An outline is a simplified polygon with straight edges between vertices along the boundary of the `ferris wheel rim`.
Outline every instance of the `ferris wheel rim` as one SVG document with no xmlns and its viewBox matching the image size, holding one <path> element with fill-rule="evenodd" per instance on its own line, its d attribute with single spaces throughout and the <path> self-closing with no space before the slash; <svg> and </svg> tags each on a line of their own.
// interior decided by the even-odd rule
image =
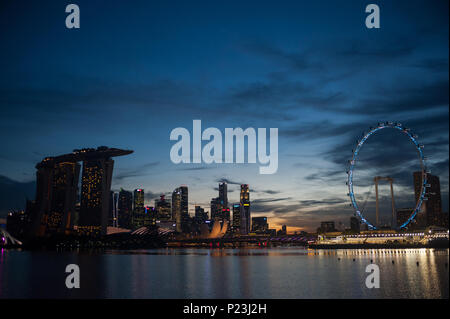
<svg viewBox="0 0 450 319">
<path fill-rule="evenodd" d="M 388 128 L 397 129 L 408 136 L 415 146 L 418 152 L 421 166 L 422 180 L 420 195 L 416 203 L 416 205 L 411 214 L 405 222 L 397 228 L 401 229 L 404 228 L 415 218 L 421 207 L 425 197 L 427 181 L 427 171 L 423 149 L 423 145 L 418 142 L 416 137 L 409 129 L 404 127 L 399 123 L 388 122 L 386 123 L 380 123 L 374 128 L 370 128 L 369 132 L 365 133 L 362 138 L 358 141 L 357 146 L 353 152 L 352 158 L 350 161 L 350 166 L 348 170 L 348 178 L 347 182 L 349 194 L 347 195 L 350 197 L 352 205 L 356 214 L 360 219 L 364 223 L 372 230 L 377 230 L 377 228 L 364 217 L 357 204 L 353 188 L 353 173 L 360 149 L 369 137 L 378 131 Z"/>
</svg>

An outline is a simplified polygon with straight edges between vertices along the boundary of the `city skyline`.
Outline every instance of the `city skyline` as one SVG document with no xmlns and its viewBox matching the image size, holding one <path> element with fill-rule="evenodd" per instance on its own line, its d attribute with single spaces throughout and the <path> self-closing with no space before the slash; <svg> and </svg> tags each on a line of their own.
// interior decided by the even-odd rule
<svg viewBox="0 0 450 319">
<path fill-rule="evenodd" d="M 78 30 L 64 30 L 61 18 L 65 6 L 54 3 L 7 4 L 17 13 L 14 20 L 8 18 L 6 11 L 0 11 L 0 34 L 5 44 L 0 56 L 2 94 L 0 128 L 3 139 L 0 161 L 1 219 L 11 209 L 23 207 L 26 196 L 33 198 L 35 174 L 34 165 L 47 155 L 68 153 L 77 148 L 105 145 L 135 150 L 133 154 L 116 162 L 112 180 L 112 190 L 143 188 L 148 194 L 146 204 L 184 184 L 189 186 L 189 211 L 193 215 L 195 205 L 209 207 L 211 198 L 217 197 L 216 187 L 220 181 L 228 181 L 229 203 L 239 203 L 240 184 L 249 184 L 252 197 L 252 216 L 267 216 L 279 229 L 284 223 L 292 230 L 315 229 L 322 220 L 348 221 L 353 212 L 346 194 L 346 166 L 356 139 L 369 127 L 380 121 L 399 121 L 415 131 L 424 145 L 432 173 L 440 177 L 443 211 L 448 209 L 448 2 L 429 3 L 378 1 L 382 12 L 382 27 L 378 31 L 364 28 L 365 4 L 360 1 L 274 4 L 262 1 L 255 12 L 253 4 L 234 2 L 213 5 L 202 1 L 188 6 L 182 2 L 155 4 L 138 1 L 131 7 L 120 3 L 108 4 L 107 13 L 97 4 L 79 1 L 82 12 L 82 27 Z M 170 131 L 177 127 L 191 127 L 194 119 L 201 119 L 205 127 L 277 127 L 279 131 L 279 170 L 272 176 L 260 176 L 256 165 L 243 164 L 177 165 L 170 161 Z M 357 194 L 363 198 L 370 188 L 374 176 L 393 176 L 397 207 L 410 207 L 414 204 L 413 172 L 417 170 L 415 150 L 404 137 L 391 132 L 382 132 L 369 140 L 362 149 Z M 371 198 L 366 209 L 375 209 Z"/>
<path fill-rule="evenodd" d="M 25 214 L 31 223 L 25 227 L 27 232 L 40 236 L 45 234 L 70 233 L 75 229 L 78 233 L 88 235 L 106 235 L 108 226 L 118 227 L 135 230 L 143 226 L 155 225 L 160 222 L 171 221 L 177 232 L 185 234 L 196 232 L 194 224 L 200 225 L 205 223 L 209 216 L 210 222 L 222 221 L 227 223 L 234 234 L 247 235 L 253 231 L 255 219 L 262 228 L 260 218 L 267 222 L 267 217 L 261 215 L 251 216 L 250 185 L 241 183 L 239 203 L 228 202 L 228 183 L 222 180 L 215 189 L 220 196 L 211 199 L 209 215 L 201 206 L 194 204 L 195 214 L 189 213 L 188 186 L 184 184 L 174 189 L 170 197 L 165 200 L 165 194 L 160 194 L 160 200 L 155 199 L 155 206 L 146 205 L 144 188 L 137 188 L 132 192 L 121 188 L 119 193 L 111 189 L 114 162 L 111 157 L 133 154 L 133 150 L 123 150 L 101 146 L 96 149 L 92 148 L 76 149 L 71 153 L 45 158 L 36 165 L 37 173 L 36 198 L 27 202 Z M 448 213 L 442 211 L 442 200 L 439 176 L 426 173 L 426 182 L 422 182 L 423 171 L 413 172 L 413 186 L 416 203 L 422 191 L 422 183 L 428 190 L 424 192 L 426 199 L 415 218 L 413 227 L 442 226 L 448 223 Z M 392 201 L 391 223 L 379 222 L 378 202 L 375 220 L 376 228 L 385 227 L 392 229 L 401 226 L 415 209 L 395 206 L 393 184 L 394 180 L 389 177 L 375 176 L 376 197 L 378 201 L 378 184 L 380 180 L 387 180 L 390 184 L 390 193 Z M 362 223 L 361 227 L 372 229 L 373 221 L 364 214 L 368 221 L 355 218 Z M 335 222 L 321 222 L 321 226 L 325 223 L 333 223 L 332 229 L 345 230 L 346 223 L 339 222 L 339 227 L 335 227 Z M 350 217 L 350 229 L 355 230 L 354 221 L 355 217 Z M 286 234 L 286 225 L 282 225 L 282 228 Z M 366 203 L 361 206 L 363 211 Z"/>
</svg>

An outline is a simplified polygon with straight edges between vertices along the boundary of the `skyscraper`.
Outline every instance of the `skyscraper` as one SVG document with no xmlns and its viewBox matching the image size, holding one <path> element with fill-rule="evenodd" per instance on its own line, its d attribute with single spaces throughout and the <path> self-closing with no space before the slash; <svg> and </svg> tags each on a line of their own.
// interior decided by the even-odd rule
<svg viewBox="0 0 450 319">
<path fill-rule="evenodd" d="M 425 214 L 426 225 L 421 225 L 424 226 L 440 225 L 440 216 L 442 212 L 442 204 L 439 177 L 435 176 L 436 175 L 427 174 L 427 183 L 429 186 L 426 191 L 425 196 L 427 199 L 422 206 L 422 213 Z M 415 197 L 416 202 L 417 202 L 421 193 L 422 179 L 422 172 L 413 172 L 414 181 L 414 185 Z"/>
<path fill-rule="evenodd" d="M 220 208 L 224 209 L 228 208 L 228 204 L 227 189 L 227 184 L 226 182 L 222 182 L 220 183 L 219 184 L 219 202 L 222 207 Z"/>
<path fill-rule="evenodd" d="M 205 209 L 200 206 L 195 206 L 195 215 L 196 221 L 202 223 L 206 222 L 207 219 L 208 221 L 208 213 L 203 210 Z"/>
<path fill-rule="evenodd" d="M 109 200 L 113 167 L 114 161 L 107 157 L 105 158 L 95 158 L 87 160 L 83 162 L 81 192 L 81 201 L 78 231 L 80 234 L 92 236 L 105 235 L 107 224 L 110 200 Z"/>
<path fill-rule="evenodd" d="M 114 227 L 118 227 L 118 206 L 117 208 L 118 200 L 118 193 L 111 191 L 110 194 L 110 201 L 108 219 L 108 226 Z"/>
<path fill-rule="evenodd" d="M 234 204 L 233 207 L 232 232 L 235 233 L 240 233 L 240 226 L 241 218 L 240 216 L 241 208 L 240 204 Z"/>
<path fill-rule="evenodd" d="M 181 222 L 182 232 L 187 233 L 190 231 L 190 219 L 188 201 L 188 188 L 185 184 L 179 187 L 179 188 L 181 192 Z"/>
<path fill-rule="evenodd" d="M 78 163 L 69 161 L 60 162 L 52 160 L 54 158 L 48 158 L 36 165 L 37 171 L 37 183 L 36 200 L 33 205 L 33 209 L 30 209 L 31 221 L 31 235 L 35 235 L 42 236 L 57 233 L 63 233 L 69 231 L 73 228 L 73 220 L 75 212 L 75 206 L 77 195 L 80 166 Z"/>
<path fill-rule="evenodd" d="M 185 233 L 191 231 L 189 226 L 190 222 L 190 218 L 188 210 L 188 186 L 182 185 L 174 190 L 172 194 L 172 217 L 176 224 L 176 228 L 178 232 L 183 232 Z"/>
<path fill-rule="evenodd" d="M 139 214 L 143 214 L 144 212 L 144 207 L 145 193 L 143 189 L 135 189 L 134 192 L 134 212 Z"/>
<path fill-rule="evenodd" d="M 241 186 L 240 197 L 240 216 L 241 220 L 240 225 L 240 233 L 244 235 L 248 234 L 250 232 L 251 222 L 250 203 L 250 199 L 249 188 L 248 184 L 242 184 Z"/>
<path fill-rule="evenodd" d="M 76 215 L 78 219 L 78 230 L 81 234 L 94 235 L 106 234 L 110 201 L 110 190 L 113 166 L 112 157 L 130 154 L 132 151 L 110 148 L 101 146 L 96 149 L 91 148 L 78 150 L 73 150 L 73 152 L 55 157 L 47 157 L 41 162 L 36 165 L 37 170 L 37 180 L 36 199 L 30 207 L 30 222 L 29 235 L 35 235 L 42 236 L 48 234 L 68 232 L 74 228 L 74 220 Z M 76 206 L 80 168 L 79 161 L 83 161 L 80 208 L 78 214 L 76 214 Z"/>
<path fill-rule="evenodd" d="M 132 225 L 132 192 L 121 189 L 118 196 L 118 225 L 120 228 L 131 229 Z"/>
<path fill-rule="evenodd" d="M 180 188 L 176 188 L 172 193 L 172 217 L 176 224 L 176 231 L 178 232 L 182 232 L 182 220 L 181 203 L 182 197 L 181 190 Z"/>
<path fill-rule="evenodd" d="M 170 202 L 165 200 L 165 195 L 160 195 L 160 199 L 159 200 L 155 200 L 155 204 L 156 216 L 157 220 L 162 221 L 167 221 L 174 220 L 174 216 L 172 216 L 171 206 Z"/>
<path fill-rule="evenodd" d="M 144 226 L 151 226 L 156 224 L 156 211 L 154 207 L 149 206 L 145 206 L 145 211 Z"/>
<path fill-rule="evenodd" d="M 136 229 L 140 227 L 144 226 L 145 210 L 144 204 L 145 198 L 145 193 L 143 189 L 135 189 L 133 193 L 133 202 L 132 227 L 134 229 Z"/>
<path fill-rule="evenodd" d="M 212 198 L 210 204 L 211 218 L 212 220 L 219 219 L 220 219 L 220 201 L 219 197 L 215 197 L 217 198 Z"/>
</svg>

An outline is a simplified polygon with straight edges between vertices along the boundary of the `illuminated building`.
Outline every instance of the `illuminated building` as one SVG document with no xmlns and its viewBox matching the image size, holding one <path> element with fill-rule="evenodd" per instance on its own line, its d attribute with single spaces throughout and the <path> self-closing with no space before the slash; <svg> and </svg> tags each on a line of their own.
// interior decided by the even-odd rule
<svg viewBox="0 0 450 319">
<path fill-rule="evenodd" d="M 95 149 L 91 148 L 75 150 L 71 153 L 53 157 L 47 157 L 41 162 L 36 165 L 37 173 L 36 199 L 29 209 L 30 213 L 30 226 L 28 235 L 42 236 L 57 233 L 67 233 L 73 230 L 76 210 L 76 203 L 80 170 L 79 161 L 83 162 L 81 198 L 77 229 L 83 234 L 102 234 L 106 233 L 110 199 L 110 189 L 113 165 L 112 157 L 130 154 L 132 151 L 118 149 L 102 146 Z"/>
<path fill-rule="evenodd" d="M 249 185 L 247 184 L 242 184 L 241 186 L 240 197 L 240 219 L 241 217 L 240 226 L 240 232 L 242 235 L 246 235 L 250 232 L 251 226 L 250 199 L 249 189 Z"/>
<path fill-rule="evenodd" d="M 211 199 L 210 207 L 211 213 L 211 220 L 220 219 L 220 200 L 218 196 L 217 198 L 215 198 Z"/>
<path fill-rule="evenodd" d="M 359 233 L 360 231 L 360 222 L 358 218 L 353 216 L 350 219 L 350 228 L 352 232 Z"/>
<path fill-rule="evenodd" d="M 267 217 L 253 217 L 252 220 L 252 232 L 259 234 L 264 234 L 268 233 L 269 226 L 267 221 Z"/>
<path fill-rule="evenodd" d="M 57 161 L 52 158 L 49 158 L 36 165 L 37 171 L 37 181 L 36 200 L 32 208 L 30 206 L 31 224 L 30 235 L 44 236 L 59 233 L 65 233 L 69 232 L 74 228 L 73 219 L 75 212 L 75 203 L 76 203 L 80 165 L 76 162 L 63 161 L 61 162 Z"/>
<path fill-rule="evenodd" d="M 173 221 L 173 218 L 171 212 L 171 203 L 165 200 L 165 195 L 160 195 L 160 199 L 159 200 L 155 200 L 155 207 L 157 219 L 159 221 Z"/>
<path fill-rule="evenodd" d="M 144 226 L 145 212 L 144 203 L 145 197 L 145 193 L 143 189 L 135 189 L 133 193 L 133 204 L 132 225 L 132 229 L 136 229 L 141 227 Z"/>
<path fill-rule="evenodd" d="M 240 204 L 235 204 L 233 205 L 233 209 L 232 228 L 232 232 L 235 233 L 239 233 L 240 231 L 240 220 L 241 222 L 240 214 L 241 208 Z"/>
<path fill-rule="evenodd" d="M 144 222 L 144 226 L 151 226 L 156 224 L 156 211 L 154 207 L 149 206 L 145 206 L 145 210 L 144 215 L 145 213 Z"/>
<path fill-rule="evenodd" d="M 109 210 L 108 219 L 108 226 L 114 227 L 118 227 L 118 206 L 117 208 L 118 200 L 118 196 L 119 194 L 112 191 L 111 190 Z"/>
<path fill-rule="evenodd" d="M 172 217 L 176 224 L 176 231 L 181 233 L 182 231 L 182 222 L 181 201 L 181 192 L 180 188 L 176 188 L 172 193 Z"/>
<path fill-rule="evenodd" d="M 184 185 L 183 185 L 179 187 L 181 194 L 181 224 L 182 232 L 186 233 L 190 232 L 190 224 L 191 222 L 188 207 L 188 187 Z"/>
<path fill-rule="evenodd" d="M 109 158 L 95 158 L 83 162 L 81 193 L 81 202 L 78 228 L 78 232 L 83 235 L 94 236 L 105 235 L 106 231 L 109 207 L 110 200 L 109 200 L 113 167 L 114 161 Z"/>
<path fill-rule="evenodd" d="M 123 189 L 121 189 L 118 196 L 118 201 L 117 205 L 118 209 L 118 227 L 127 229 L 131 229 L 132 225 L 132 193 Z"/>
<path fill-rule="evenodd" d="M 426 226 L 439 226 L 440 222 L 440 216 L 442 212 L 442 202 L 441 197 L 440 182 L 439 177 L 435 176 L 436 175 L 427 174 L 427 183 L 429 186 L 426 190 L 425 197 L 428 199 L 424 202 L 422 207 L 426 217 Z M 421 172 L 413 172 L 414 179 L 414 183 L 415 197 L 416 203 L 419 198 L 421 189 L 422 180 L 422 176 Z"/>
<path fill-rule="evenodd" d="M 219 183 L 219 204 L 221 205 L 221 209 L 227 209 L 228 207 L 227 187 L 227 183 L 225 182 L 221 182 L 223 183 Z"/>
<path fill-rule="evenodd" d="M 143 214 L 144 212 L 144 200 L 145 194 L 143 189 L 135 189 L 134 192 L 134 212 L 139 214 Z"/>
</svg>

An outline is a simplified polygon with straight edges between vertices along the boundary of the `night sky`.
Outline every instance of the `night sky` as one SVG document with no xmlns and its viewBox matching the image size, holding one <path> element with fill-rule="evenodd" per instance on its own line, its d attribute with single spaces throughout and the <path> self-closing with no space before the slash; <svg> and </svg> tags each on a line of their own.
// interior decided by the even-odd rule
<svg viewBox="0 0 450 319">
<path fill-rule="evenodd" d="M 431 172 L 440 177 L 444 211 L 448 212 L 449 140 L 448 1 L 91 1 L 27 1 L 5 0 L 0 3 L 0 195 L 0 218 L 10 209 L 23 208 L 26 196 L 34 197 L 35 164 L 44 158 L 70 152 L 76 148 L 106 146 L 135 150 L 133 154 L 115 159 L 113 190 L 144 188 L 149 206 L 162 193 L 170 193 L 181 184 L 189 185 L 190 211 L 197 204 L 209 210 L 210 198 L 218 196 L 217 187 L 220 180 L 229 182 L 229 202 L 238 202 L 240 183 L 251 184 L 252 216 L 268 216 L 270 227 L 288 226 L 288 230 L 314 230 L 323 219 L 347 224 L 352 213 L 346 189 L 346 166 L 357 140 L 365 130 L 381 121 L 398 121 L 411 128 L 425 146 Z M 259 175 L 259 164 L 172 164 L 168 153 L 174 142 L 169 140 L 171 129 L 184 127 L 191 131 L 193 119 L 201 119 L 203 128 L 279 128 L 279 169 L 275 175 Z M 393 130 L 386 130 L 370 138 L 362 150 L 355 177 L 357 199 L 364 201 L 376 175 L 393 176 L 397 208 L 414 206 L 413 171 L 420 168 L 413 144 L 403 135 Z M 70 3 L 78 3 L 81 13 L 81 29 L 65 28 L 65 6 Z M 365 7 L 368 3 L 378 3 L 381 13 L 381 29 L 367 29 Z M 374 195 L 367 195 L 367 215 L 373 215 Z M 383 209 L 388 210 L 387 185 L 382 187 Z"/>
</svg>

